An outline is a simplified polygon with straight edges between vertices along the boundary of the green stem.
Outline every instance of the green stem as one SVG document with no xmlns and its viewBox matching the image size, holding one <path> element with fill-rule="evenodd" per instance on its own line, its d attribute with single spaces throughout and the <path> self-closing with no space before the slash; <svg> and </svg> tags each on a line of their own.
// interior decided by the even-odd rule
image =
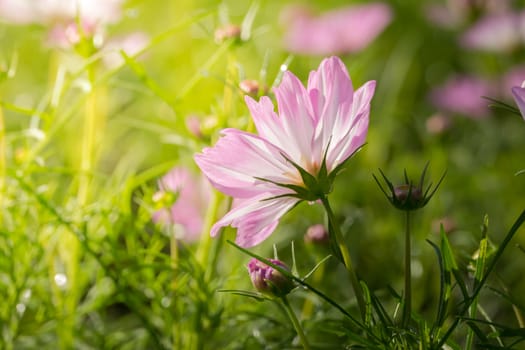
<svg viewBox="0 0 525 350">
<path fill-rule="evenodd" d="M 339 225 L 336 224 L 335 217 L 331 208 L 327 197 L 323 196 L 321 200 L 328 217 L 329 227 L 329 233 L 335 235 L 335 240 L 342 257 L 344 264 L 346 268 L 355 294 L 362 319 L 365 320 L 366 316 L 366 305 L 361 286 L 354 270 L 349 251 L 341 232 Z"/>
<path fill-rule="evenodd" d="M 302 345 L 305 350 L 309 350 L 310 346 L 302 328 L 300 323 L 295 314 L 286 296 L 283 296 L 281 299 L 284 307 L 300 339 Z"/>
<path fill-rule="evenodd" d="M 6 146 L 5 137 L 6 133 L 5 130 L 4 117 L 3 112 L 0 106 L 0 210 L 2 207 L 2 201 L 5 196 L 4 193 L 5 186 L 6 166 L 6 161 L 5 157 L 6 153 Z M 3 215 L 0 215 L 0 224 L 2 220 Z"/>
<path fill-rule="evenodd" d="M 221 202 L 222 196 L 218 191 L 212 190 L 210 201 L 207 210 L 203 226 L 199 243 L 196 253 L 196 259 L 201 266 L 206 267 L 208 260 L 211 243 L 211 238 L 210 234 L 211 228 L 216 221 L 219 208 Z"/>
<path fill-rule="evenodd" d="M 173 289 L 173 302 L 176 306 L 177 294 L 177 285 L 176 280 L 178 265 L 179 256 L 178 247 L 178 243 L 176 238 L 176 234 L 175 230 L 172 224 L 169 230 L 170 236 L 170 254 L 171 266 L 173 270 L 172 291 Z M 175 313 L 175 318 L 173 322 L 172 329 L 172 335 L 173 339 L 172 348 L 175 350 L 180 348 L 180 343 L 179 345 L 180 337 L 179 339 L 180 331 L 180 323 L 177 318 L 179 314 L 177 309 Z"/>
<path fill-rule="evenodd" d="M 411 317 L 411 251 L 410 228 L 410 212 L 408 209 L 406 212 L 405 245 L 405 288 L 404 293 L 405 295 L 404 306 L 402 323 L 403 327 L 407 327 L 410 321 Z"/>
<path fill-rule="evenodd" d="M 313 311 L 313 307 L 314 305 L 311 298 L 306 298 L 304 303 L 303 305 L 301 317 L 303 319 L 307 319 L 311 317 Z M 323 264 L 319 266 L 319 267 L 314 273 L 312 277 L 312 284 L 317 285 L 322 281 L 322 277 L 324 276 L 325 268 L 325 264 Z"/>
</svg>

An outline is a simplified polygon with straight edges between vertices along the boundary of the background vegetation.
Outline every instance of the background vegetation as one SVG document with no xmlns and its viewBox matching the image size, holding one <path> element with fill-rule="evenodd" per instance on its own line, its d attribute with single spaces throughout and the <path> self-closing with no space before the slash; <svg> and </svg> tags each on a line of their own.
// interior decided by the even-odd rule
<svg viewBox="0 0 525 350">
<path fill-rule="evenodd" d="M 253 290 L 245 267 L 249 257 L 224 242 L 236 234 L 229 228 L 203 252 L 203 243 L 180 243 L 176 262 L 170 230 L 151 221 L 152 214 L 166 203 L 153 200 L 161 177 L 175 165 L 185 165 L 197 173 L 192 156 L 215 141 L 222 127 L 248 127 L 249 116 L 239 84 L 247 78 L 259 81 L 260 94 L 278 83 L 283 65 L 304 81 L 324 57 L 287 53 L 282 38 L 287 25 L 278 17 L 289 1 L 129 1 L 123 3 L 123 17 L 106 28 L 107 41 L 140 30 L 150 39 L 140 54 L 119 55 L 120 66 L 103 63 L 110 51 L 84 50 L 81 45 L 61 49 L 47 44 L 48 25 L 0 23 L 0 115 L 5 126 L 0 137 L 0 330 L 3 349 L 57 348 L 94 349 L 198 348 L 215 349 L 293 349 L 295 332 L 277 306 L 217 290 L 228 289 Z M 430 162 L 429 175 L 435 182 L 447 170 L 439 191 L 426 207 L 413 216 L 413 271 L 414 307 L 423 319 L 433 319 L 439 295 L 440 272 L 433 248 L 424 240 L 439 241 L 439 222 L 444 222 L 460 269 L 467 278 L 478 248 L 484 216 L 488 216 L 489 251 L 499 244 L 524 207 L 525 177 L 514 175 L 525 166 L 525 124 L 522 118 L 502 109 L 488 109 L 486 118 L 443 109 L 432 103 L 431 92 L 452 77 L 463 74 L 490 80 L 494 97 L 513 105 L 509 83 L 500 83 L 509 71 L 523 63 L 524 43 L 500 53 L 463 48 L 458 41 L 464 31 L 484 15 L 484 11 L 471 11 L 459 24 L 445 29 L 429 20 L 427 6 L 438 1 L 391 0 L 392 21 L 381 35 L 362 51 L 342 55 L 356 88 L 369 80 L 378 80 L 372 105 L 367 143 L 337 180 L 332 201 L 349 245 L 358 274 L 394 314 L 397 303 L 389 288 L 401 294 L 403 286 L 403 215 L 391 207 L 372 177 L 381 168 L 393 182 L 402 182 L 404 168 L 416 180 L 426 163 Z M 520 328 L 512 307 L 524 307 L 524 232 L 519 233 L 505 252 L 479 301 L 492 321 Z M 329 252 L 304 242 L 303 236 L 309 226 L 324 222 L 322 207 L 304 203 L 286 215 L 272 237 L 252 251 L 270 258 L 275 244 L 281 259 L 291 264 L 291 241 L 300 275 L 304 275 Z M 336 310 L 302 289 L 291 300 L 300 316 L 306 299 L 314 305 L 304 316 L 305 331 L 318 348 L 337 348 L 352 341 Z M 324 274 L 311 282 L 354 313 L 353 293 L 341 267 L 332 259 L 324 265 Z M 241 38 L 217 40 L 215 31 L 227 24 L 244 25 Z M 308 3 L 318 12 L 347 5 L 348 1 L 331 0 Z M 429 125 L 429 118 L 445 114 L 448 127 L 438 132 Z M 508 2 L 515 13 L 522 10 L 522 1 Z M 197 136 L 188 125 L 194 120 L 202 128 Z"/>
</svg>

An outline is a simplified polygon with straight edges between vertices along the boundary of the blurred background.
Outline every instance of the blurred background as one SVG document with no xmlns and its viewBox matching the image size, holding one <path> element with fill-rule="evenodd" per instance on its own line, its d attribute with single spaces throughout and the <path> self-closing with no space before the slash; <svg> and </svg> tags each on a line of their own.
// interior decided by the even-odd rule
<svg viewBox="0 0 525 350">
<path fill-rule="evenodd" d="M 199 177 L 192 155 L 215 142 L 222 127 L 250 128 L 250 117 L 242 96 L 270 94 L 287 68 L 304 81 L 323 58 L 336 54 L 344 60 L 356 89 L 369 80 L 377 80 L 366 144 L 338 178 L 331 196 L 352 254 L 358 274 L 380 297 L 389 300 L 388 286 L 402 293 L 404 214 L 391 207 L 372 177 L 382 170 L 392 182 L 402 184 L 404 170 L 417 183 L 425 164 L 429 163 L 427 183 L 436 183 L 445 171 L 446 177 L 430 203 L 413 216 L 413 246 L 414 308 L 431 320 L 438 296 L 439 269 L 433 248 L 424 240 L 439 241 L 439 223 L 443 224 L 465 276 L 478 248 L 482 225 L 487 215 L 489 240 L 497 246 L 525 206 L 525 175 L 515 175 L 525 167 L 525 120 L 503 108 L 492 108 L 494 98 L 514 106 L 510 89 L 525 81 L 525 10 L 523 1 L 500 0 L 282 1 L 156 1 L 29 1 L 0 0 L 0 90 L 1 144 L 0 295 L 5 302 L 0 312 L 0 325 L 5 348 L 123 348 L 192 348 L 263 348 L 281 348 L 293 339 L 293 329 L 285 336 L 277 326 L 285 318 L 272 315 L 271 307 L 226 293 L 217 293 L 217 289 L 252 289 L 244 267 L 249 258 L 223 242 L 235 237 L 232 229 L 210 243 L 211 252 L 199 260 L 199 247 L 207 246 L 190 240 L 179 244 L 178 272 L 173 272 L 173 245 L 170 228 L 151 219 L 154 213 L 173 204 L 176 198 L 158 199 L 159 181 L 173 166 L 183 166 Z M 324 222 L 322 207 L 303 203 L 285 216 L 275 233 L 254 252 L 272 257 L 275 244 L 281 259 L 291 263 L 291 240 L 300 274 L 305 274 L 328 252 L 311 246 L 302 239 L 308 227 Z M 523 234 L 519 234 L 508 248 L 483 296 L 483 306 L 496 322 L 516 324 L 511 304 L 496 292 L 506 290 L 517 298 L 525 292 Z M 317 300 L 305 326 L 328 348 L 337 344 L 333 311 Z M 353 296 L 348 284 L 341 285 L 341 269 L 332 258 L 318 284 L 343 303 Z M 309 297 L 298 291 L 297 308 Z M 395 301 L 385 302 L 394 313 Z"/>
</svg>

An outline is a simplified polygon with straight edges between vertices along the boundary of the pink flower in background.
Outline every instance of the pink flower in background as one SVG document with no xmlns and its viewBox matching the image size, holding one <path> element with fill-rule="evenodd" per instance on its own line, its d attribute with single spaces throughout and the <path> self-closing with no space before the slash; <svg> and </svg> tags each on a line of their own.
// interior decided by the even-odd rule
<svg viewBox="0 0 525 350">
<path fill-rule="evenodd" d="M 176 198 L 169 208 L 164 208 L 159 210 L 154 213 L 152 218 L 154 222 L 166 225 L 176 225 L 180 228 L 176 232 L 177 237 L 189 242 L 198 240 L 202 229 L 204 217 L 206 212 L 209 200 L 211 187 L 205 178 L 200 175 L 190 172 L 187 168 L 181 167 L 175 167 L 159 181 L 159 192 L 156 193 L 154 198 L 160 199 L 167 194 L 174 194 Z"/>
<path fill-rule="evenodd" d="M 390 9 L 386 4 L 380 3 L 348 6 L 330 11 L 317 16 L 311 14 L 307 8 L 297 5 L 285 9 L 283 17 L 286 28 L 284 39 L 284 45 L 286 49 L 294 53 L 312 55 L 324 55 L 357 52 L 364 49 L 368 45 L 378 36 L 391 21 L 392 14 Z"/>
<path fill-rule="evenodd" d="M 514 87 L 523 85 L 522 84 L 525 79 L 525 65 L 518 65 L 510 68 L 502 77 L 500 83 L 499 89 L 503 98 L 511 100 L 513 97 L 511 90 Z"/>
<path fill-rule="evenodd" d="M 132 56 L 138 53 L 142 50 L 149 44 L 150 40 L 149 36 L 141 32 L 134 32 L 121 37 L 112 37 L 103 48 L 105 55 L 103 56 L 103 60 L 107 67 L 114 68 L 124 64 L 124 60 L 120 52 L 120 50 L 124 51 L 128 56 Z"/>
<path fill-rule="evenodd" d="M 466 22 L 474 15 L 481 12 L 485 14 L 495 14 L 504 12 L 509 10 L 510 6 L 510 0 L 447 0 L 445 4 L 434 3 L 424 6 L 426 16 L 433 24 L 446 28 L 454 28 Z"/>
<path fill-rule="evenodd" d="M 122 17 L 121 6 L 124 0 L 0 0 L 0 17 L 11 23 L 18 24 L 23 24 L 34 23 L 46 25 L 53 25 L 57 23 L 74 22 L 78 13 L 82 21 L 99 25 L 103 25 L 117 22 Z"/>
<path fill-rule="evenodd" d="M 514 97 L 514 99 L 520 111 L 523 118 L 525 119 L 525 82 L 523 83 L 521 87 L 513 87 L 512 89 L 512 93 Z"/>
<path fill-rule="evenodd" d="M 120 20 L 122 13 L 121 7 L 124 0 L 0 0 L 0 18 L 14 24 L 27 24 L 34 23 L 49 27 L 49 37 L 48 42 L 53 46 L 64 48 L 68 48 L 80 42 L 82 36 L 93 38 L 95 47 L 101 46 L 105 27 Z"/>
<path fill-rule="evenodd" d="M 486 96 L 490 96 L 494 95 L 492 86 L 489 82 L 476 77 L 464 76 L 457 76 L 450 79 L 443 85 L 434 89 L 430 95 L 431 102 L 439 109 L 449 112 L 463 115 L 475 119 L 486 117 L 489 113 L 488 102 L 481 97 Z"/>
<path fill-rule="evenodd" d="M 237 244 L 246 247 L 257 245 L 268 237 L 277 226 L 281 216 L 302 200 L 314 200 L 326 194 L 330 189 L 319 183 L 326 179 L 331 180 L 346 160 L 364 143 L 368 127 L 370 104 L 375 88 L 375 81 L 369 81 L 355 92 L 344 63 L 337 56 L 322 60 L 318 70 L 310 73 L 306 89 L 295 75 L 286 71 L 281 84 L 274 90 L 278 107 L 278 115 L 274 110 L 274 106 L 269 97 L 263 96 L 258 103 L 250 97 L 245 98 L 259 135 L 233 129 L 225 129 L 214 147 L 204 149 L 202 153 L 195 156 L 195 160 L 214 187 L 235 199 L 235 207 L 213 226 L 210 235 L 215 236 L 222 227 L 230 225 L 237 228 Z"/>
<path fill-rule="evenodd" d="M 474 49 L 492 52 L 507 52 L 511 51 L 525 42 L 525 11 L 519 12 L 509 12 L 486 16 L 482 18 L 466 31 L 460 38 L 460 42 L 463 47 L 470 49 Z"/>
</svg>

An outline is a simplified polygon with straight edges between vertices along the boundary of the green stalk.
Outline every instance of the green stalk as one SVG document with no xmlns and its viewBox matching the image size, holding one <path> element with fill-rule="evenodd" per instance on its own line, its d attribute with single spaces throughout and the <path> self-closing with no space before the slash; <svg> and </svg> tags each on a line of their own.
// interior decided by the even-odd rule
<svg viewBox="0 0 525 350">
<path fill-rule="evenodd" d="M 171 266 L 173 270 L 173 278 L 172 282 L 173 296 L 173 301 L 176 306 L 177 295 L 177 291 L 176 274 L 178 267 L 179 252 L 178 251 L 178 242 L 177 242 L 175 229 L 173 225 L 170 225 L 169 231 L 170 237 L 170 256 Z M 176 309 L 175 315 L 175 319 L 172 326 L 172 333 L 173 341 L 172 346 L 173 350 L 180 349 L 180 337 L 179 339 L 180 331 L 180 321 L 179 323 L 177 317 L 179 314 Z"/>
<path fill-rule="evenodd" d="M 311 317 L 313 310 L 313 304 L 312 299 L 308 298 L 306 298 L 303 305 L 301 317 L 303 319 L 307 319 Z M 317 285 L 320 283 L 324 274 L 325 268 L 325 264 L 323 264 L 319 266 L 319 267 L 314 273 L 312 277 L 312 284 Z"/>
<path fill-rule="evenodd" d="M 84 108 L 83 134 L 81 144 L 81 152 L 79 168 L 77 194 L 77 200 L 79 211 L 79 215 L 76 219 L 81 220 L 81 214 L 90 197 L 91 173 L 94 167 L 96 140 L 96 135 L 101 131 L 100 124 L 98 100 L 98 91 L 94 89 L 95 73 L 95 67 L 91 66 L 88 69 L 89 80 L 92 88 L 87 97 Z M 74 235 L 71 234 L 66 236 L 63 242 L 62 249 L 65 253 L 64 260 L 66 267 L 68 283 L 67 293 L 64 304 L 65 307 L 64 328 L 60 330 L 63 340 L 62 344 L 64 349 L 73 348 L 76 309 L 78 304 L 80 288 L 79 283 L 79 267 L 81 252 L 80 243 Z"/>
<path fill-rule="evenodd" d="M 411 295 L 411 251 L 410 228 L 410 211 L 406 209 L 406 217 L 405 240 L 405 288 L 404 292 L 405 296 L 402 323 L 403 327 L 407 327 L 410 321 L 411 317 L 411 302 L 412 304 Z"/>
<path fill-rule="evenodd" d="M 208 261 L 211 243 L 211 238 L 210 234 L 211 228 L 216 221 L 222 197 L 222 195 L 217 190 L 212 190 L 210 201 L 207 210 L 203 226 L 199 243 L 196 253 L 196 260 L 201 266 L 205 268 Z"/>
<path fill-rule="evenodd" d="M 300 323 L 295 314 L 286 296 L 283 296 L 281 299 L 283 305 L 289 317 L 289 318 L 293 325 L 300 339 L 302 345 L 305 350 L 309 350 L 310 346 L 302 328 Z"/>
<path fill-rule="evenodd" d="M 354 270 L 349 251 L 341 232 L 339 225 L 336 224 L 335 217 L 331 208 L 327 197 L 323 196 L 321 200 L 328 217 L 329 227 L 329 233 L 335 235 L 335 240 L 342 257 L 345 266 L 355 294 L 362 319 L 364 321 L 366 317 L 366 305 L 361 286 Z"/>
<path fill-rule="evenodd" d="M 6 149 L 5 134 L 6 136 L 5 128 L 4 117 L 2 108 L 0 106 L 0 210 L 3 210 L 2 206 L 4 195 L 5 184 L 6 168 Z M 2 220 L 3 215 L 0 215 L 0 225 Z"/>
</svg>

